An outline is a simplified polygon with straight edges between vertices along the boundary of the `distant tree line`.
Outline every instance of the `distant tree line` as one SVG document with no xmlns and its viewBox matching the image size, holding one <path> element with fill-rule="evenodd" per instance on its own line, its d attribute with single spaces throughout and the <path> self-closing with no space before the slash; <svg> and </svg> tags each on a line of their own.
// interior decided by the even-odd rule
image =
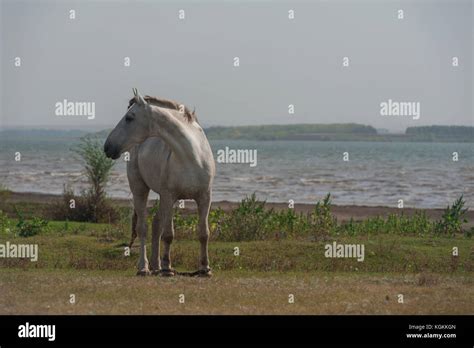
<svg viewBox="0 0 474 348">
<path fill-rule="evenodd" d="M 217 126 L 205 128 L 206 135 L 211 140 L 310 140 L 333 141 L 381 141 L 398 142 L 402 141 L 415 142 L 474 142 L 474 126 L 430 126 L 408 127 L 404 134 L 394 134 L 383 132 L 379 132 L 371 126 L 353 123 L 344 124 L 307 124 L 243 126 L 227 127 Z M 0 144 L 2 140 L 33 141 L 49 139 L 66 138 L 76 139 L 87 134 L 87 131 L 77 130 L 38 130 L 8 130 L 0 131 Z M 98 138 L 105 139 L 112 129 L 105 129 L 92 134 Z"/>
<path fill-rule="evenodd" d="M 368 136 L 377 134 L 376 128 L 369 126 L 351 123 L 349 124 L 307 124 L 285 125 L 269 125 L 251 126 L 229 127 L 210 127 L 206 129 L 207 136 L 212 139 L 236 139 L 259 140 L 277 140 L 307 138 L 313 135 L 331 135 L 344 134 L 363 135 Z"/>
<path fill-rule="evenodd" d="M 421 126 L 419 127 L 408 127 L 406 130 L 406 135 L 432 138 L 433 140 L 446 138 L 473 139 L 474 133 L 474 127 L 464 126 Z"/>
<path fill-rule="evenodd" d="M 238 139 L 249 140 L 312 140 L 347 141 L 413 141 L 462 142 L 474 142 L 474 127 L 464 126 L 433 126 L 409 127 L 404 134 L 378 133 L 375 128 L 371 126 L 352 123 L 345 124 L 306 124 L 284 125 L 239 126 L 237 127 L 210 127 L 205 130 L 208 137 L 212 140 Z"/>
</svg>

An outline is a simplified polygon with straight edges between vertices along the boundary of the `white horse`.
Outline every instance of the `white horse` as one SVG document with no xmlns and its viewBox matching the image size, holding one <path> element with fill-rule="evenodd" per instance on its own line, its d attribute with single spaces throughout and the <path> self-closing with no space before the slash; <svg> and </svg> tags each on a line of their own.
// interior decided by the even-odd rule
<svg viewBox="0 0 474 348">
<path fill-rule="evenodd" d="M 215 164 L 211 148 L 203 130 L 196 119 L 194 112 L 190 112 L 187 108 L 172 101 L 145 96 L 144 99 L 134 88 L 134 97 L 130 101 L 128 110 L 107 138 L 104 148 L 107 157 L 118 159 L 123 152 L 130 151 L 130 160 L 127 164 L 127 175 L 133 197 L 134 211 L 132 230 L 138 232 L 140 243 L 140 256 L 137 275 L 160 274 L 166 276 L 171 276 L 177 273 L 171 268 L 170 247 L 174 237 L 173 218 L 173 206 L 176 201 L 182 199 L 194 199 L 198 206 L 199 223 L 198 228 L 199 239 L 201 246 L 200 251 L 199 270 L 196 274 L 207 276 L 211 275 L 208 256 L 208 245 L 209 235 L 208 218 L 211 201 L 211 188 L 215 172 Z M 146 207 L 150 189 L 160 195 L 159 211 L 152 220 L 152 248 L 150 269 L 146 253 L 146 238 L 147 232 Z M 164 243 L 164 258 L 160 261 L 160 237 Z"/>
</svg>

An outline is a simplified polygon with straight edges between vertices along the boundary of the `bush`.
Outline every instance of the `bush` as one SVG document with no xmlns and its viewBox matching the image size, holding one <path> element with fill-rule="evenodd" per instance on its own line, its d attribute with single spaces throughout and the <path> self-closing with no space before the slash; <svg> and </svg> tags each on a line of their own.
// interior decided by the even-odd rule
<svg viewBox="0 0 474 348">
<path fill-rule="evenodd" d="M 337 227 L 337 221 L 331 212 L 331 196 L 329 192 L 325 197 L 322 202 L 318 201 L 310 217 L 310 223 L 313 234 L 316 238 L 323 236 L 326 236 L 332 233 L 335 227 Z"/>
<path fill-rule="evenodd" d="M 99 199 L 105 196 L 105 187 L 111 170 L 116 162 L 106 156 L 103 150 L 103 145 L 101 141 L 96 138 L 86 137 L 81 139 L 81 144 L 76 148 L 72 150 L 76 153 L 79 154 L 85 163 L 85 168 L 87 177 L 91 186 L 89 190 L 91 194 L 95 196 Z"/>
<path fill-rule="evenodd" d="M 7 215 L 1 210 L 0 211 L 0 233 L 8 232 L 10 229 L 10 221 Z"/>
<path fill-rule="evenodd" d="M 196 233 L 198 226 L 198 216 L 193 214 L 186 216 L 180 213 L 179 208 L 174 208 L 174 214 L 173 221 L 177 239 L 195 239 L 197 234 Z"/>
<path fill-rule="evenodd" d="M 293 209 L 288 208 L 287 210 L 277 212 L 273 212 L 270 216 L 270 222 L 269 226 L 271 230 L 268 232 L 271 232 L 276 240 L 285 239 L 294 236 L 295 233 L 304 233 L 304 227 L 301 223 L 302 219 L 302 216 L 295 213 Z"/>
<path fill-rule="evenodd" d="M 457 233 L 462 233 L 462 224 L 467 222 L 464 216 L 468 209 L 467 208 L 463 209 L 465 204 L 465 202 L 462 195 L 450 206 L 448 205 L 443 214 L 441 220 L 438 221 L 436 225 L 436 232 L 452 236 Z"/>
<path fill-rule="evenodd" d="M 18 222 L 16 226 L 16 231 L 20 237 L 30 237 L 38 234 L 44 231 L 48 224 L 48 221 L 42 219 L 34 216 L 32 220 L 25 220 L 21 213 L 17 212 L 18 218 Z"/>
<path fill-rule="evenodd" d="M 85 163 L 85 171 L 90 187 L 79 196 L 75 196 L 73 190 L 64 187 L 63 201 L 56 206 L 54 215 L 56 219 L 77 221 L 90 222 L 105 222 L 109 223 L 117 221 L 120 216 L 119 212 L 111 205 L 110 201 L 106 196 L 105 188 L 112 168 L 115 162 L 111 159 L 107 158 L 103 150 L 103 145 L 101 141 L 95 138 L 87 137 L 81 139 L 81 144 L 76 148 L 72 150 L 79 155 Z"/>
<path fill-rule="evenodd" d="M 98 205 L 96 198 L 92 196 L 89 191 L 83 191 L 81 195 L 75 195 L 72 189 L 65 187 L 63 192 L 62 199 L 59 203 L 54 204 L 52 215 L 55 220 L 64 220 L 84 222 L 95 222 L 112 223 L 118 221 L 120 218 L 120 212 L 112 206 L 110 200 L 106 199 L 101 200 Z"/>
<path fill-rule="evenodd" d="M 254 192 L 250 197 L 247 197 L 240 202 L 239 206 L 228 215 L 221 225 L 221 232 L 219 235 L 219 239 L 226 241 L 238 241 L 261 240 L 267 239 L 269 230 L 268 228 L 273 210 L 265 210 L 265 201 L 258 201 Z"/>
</svg>

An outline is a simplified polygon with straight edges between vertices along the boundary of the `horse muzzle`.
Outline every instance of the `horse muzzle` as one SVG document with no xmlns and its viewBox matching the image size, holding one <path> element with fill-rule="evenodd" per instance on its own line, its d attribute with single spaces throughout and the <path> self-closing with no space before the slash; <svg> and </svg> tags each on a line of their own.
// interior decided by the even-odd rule
<svg viewBox="0 0 474 348">
<path fill-rule="evenodd" d="M 120 156 L 120 151 L 115 147 L 106 142 L 104 146 L 104 151 L 107 157 L 112 159 L 115 160 L 119 158 Z"/>
</svg>

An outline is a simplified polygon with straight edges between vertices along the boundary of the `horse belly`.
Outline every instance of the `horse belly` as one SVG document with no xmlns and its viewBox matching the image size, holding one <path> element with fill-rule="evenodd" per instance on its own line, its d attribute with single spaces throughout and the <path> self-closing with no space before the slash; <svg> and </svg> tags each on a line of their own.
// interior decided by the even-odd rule
<svg viewBox="0 0 474 348">
<path fill-rule="evenodd" d="M 160 138 L 150 138 L 140 145 L 138 153 L 138 165 L 140 174 L 143 180 L 150 189 L 160 194 L 161 192 L 168 191 L 177 197 L 177 199 L 193 199 L 198 196 L 204 191 L 209 190 L 214 173 L 212 152 L 210 156 L 212 161 L 211 166 L 207 166 L 199 167 L 196 163 L 181 161 L 173 154 L 168 146 Z"/>
<path fill-rule="evenodd" d="M 176 166 L 172 163 L 168 169 L 168 171 L 164 185 L 169 192 L 173 192 L 176 196 L 177 199 L 194 199 L 200 195 L 203 191 L 207 191 L 209 188 L 209 178 L 197 168 L 187 168 L 178 164 Z"/>
</svg>

